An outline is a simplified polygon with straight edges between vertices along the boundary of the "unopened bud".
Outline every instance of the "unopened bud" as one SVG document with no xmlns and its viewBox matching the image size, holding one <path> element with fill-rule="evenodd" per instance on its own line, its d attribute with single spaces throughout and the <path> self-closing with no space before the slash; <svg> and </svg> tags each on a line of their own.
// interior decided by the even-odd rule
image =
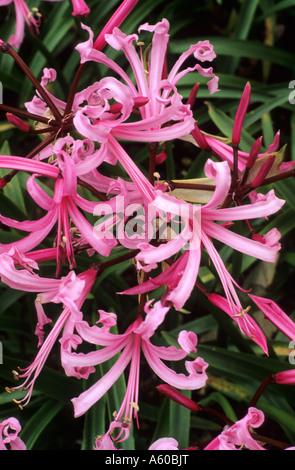
<svg viewBox="0 0 295 470">
<path fill-rule="evenodd" d="M 268 174 L 275 160 L 275 156 L 273 155 L 271 155 L 262 165 L 257 175 L 251 184 L 252 187 L 255 188 L 259 187 L 264 181 Z"/>
<path fill-rule="evenodd" d="M 123 105 L 120 103 L 116 103 L 112 105 L 111 104 L 109 111 L 114 114 L 120 113 L 122 109 Z"/>
<path fill-rule="evenodd" d="M 256 141 L 251 148 L 248 159 L 246 163 L 246 168 L 252 168 L 258 156 L 262 143 L 262 137 L 259 137 Z"/>
<path fill-rule="evenodd" d="M 138 97 L 134 98 L 134 108 L 138 108 L 143 106 L 148 103 L 149 99 L 148 97 Z"/>
<path fill-rule="evenodd" d="M 155 161 L 157 165 L 158 165 L 163 163 L 167 158 L 167 153 L 164 151 L 160 152 L 157 156 L 156 154 Z"/>
<path fill-rule="evenodd" d="M 134 99 L 134 103 L 133 110 L 143 106 L 148 103 L 149 99 L 150 98 L 142 97 L 137 97 L 135 98 Z M 111 105 L 109 111 L 114 114 L 120 113 L 122 109 L 123 105 L 120 103 L 116 103 L 112 105 Z"/>
<path fill-rule="evenodd" d="M 30 125 L 21 120 L 20 118 L 15 115 L 11 113 L 6 113 L 6 117 L 9 123 L 16 127 L 24 132 L 30 132 Z"/>
<path fill-rule="evenodd" d="M 205 137 L 196 124 L 195 124 L 194 128 L 191 132 L 191 134 L 200 148 L 203 150 L 207 150 L 209 147 Z"/>
<path fill-rule="evenodd" d="M 275 383 L 289 385 L 294 385 L 295 383 L 295 370 L 293 369 L 289 370 L 288 370 L 280 372 L 274 375 L 273 378 L 275 382 Z"/>
<path fill-rule="evenodd" d="M 186 104 L 190 105 L 192 107 L 196 99 L 199 89 L 199 83 L 196 83 L 192 89 L 190 93 Z"/>
<path fill-rule="evenodd" d="M 240 102 L 236 115 L 233 128 L 232 139 L 232 143 L 237 146 L 240 142 L 243 122 L 246 114 L 250 99 L 251 91 L 251 86 L 249 82 L 247 82 L 243 93 Z"/>
<path fill-rule="evenodd" d="M 184 406 L 192 411 L 198 412 L 202 408 L 198 404 L 175 389 L 171 386 L 167 384 L 163 384 L 156 387 L 161 393 L 175 402 L 183 406 Z"/>
</svg>

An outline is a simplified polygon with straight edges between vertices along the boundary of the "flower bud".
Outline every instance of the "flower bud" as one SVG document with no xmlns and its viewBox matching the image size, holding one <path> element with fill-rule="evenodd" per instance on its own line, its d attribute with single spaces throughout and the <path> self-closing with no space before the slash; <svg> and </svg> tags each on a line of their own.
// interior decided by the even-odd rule
<svg viewBox="0 0 295 470">
<path fill-rule="evenodd" d="M 259 137 L 256 141 L 251 148 L 248 159 L 246 163 L 246 168 L 252 168 L 258 156 L 262 143 L 262 137 Z"/>
<path fill-rule="evenodd" d="M 275 160 L 275 156 L 273 155 L 271 155 L 261 166 L 261 167 L 257 175 L 254 179 L 251 185 L 254 189 L 258 187 L 263 183 L 269 172 Z"/>
<path fill-rule="evenodd" d="M 203 150 L 207 150 L 209 147 L 209 146 L 205 137 L 200 130 L 196 124 L 195 123 L 194 128 L 191 132 L 191 134 L 200 148 Z"/>
<path fill-rule="evenodd" d="M 21 120 L 20 118 L 11 113 L 6 113 L 6 117 L 9 123 L 16 127 L 24 132 L 30 132 L 30 125 Z"/>
<path fill-rule="evenodd" d="M 167 384 L 163 384 L 156 387 L 160 392 L 175 402 L 193 411 L 197 412 L 201 410 L 201 407 L 195 402 L 189 398 L 184 395 L 180 392 L 169 385 Z"/>
<path fill-rule="evenodd" d="M 282 384 L 291 385 L 295 385 L 295 369 L 291 370 L 289 370 L 280 372 L 276 374 L 273 376 L 274 378 L 275 383 Z"/>
<path fill-rule="evenodd" d="M 167 153 L 164 151 L 160 152 L 157 156 L 156 154 L 155 161 L 157 165 L 158 165 L 163 163 L 167 158 Z"/>
<path fill-rule="evenodd" d="M 245 87 L 236 115 L 233 128 L 232 138 L 232 142 L 234 145 L 238 145 L 240 143 L 242 128 L 243 123 L 247 109 L 249 104 L 251 92 L 251 86 L 249 82 L 248 82 Z"/>
</svg>

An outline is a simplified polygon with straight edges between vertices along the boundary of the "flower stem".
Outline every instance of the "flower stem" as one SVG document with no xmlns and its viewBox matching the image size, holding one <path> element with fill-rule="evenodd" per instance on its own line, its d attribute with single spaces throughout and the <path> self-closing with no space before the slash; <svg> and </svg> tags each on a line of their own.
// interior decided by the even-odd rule
<svg viewBox="0 0 295 470">
<path fill-rule="evenodd" d="M 11 106 L 0 104 L 0 111 L 7 112 L 11 113 L 23 118 L 31 119 L 31 120 L 40 122 L 48 125 L 49 120 L 45 117 L 30 113 L 26 111 L 15 108 Z M 51 126 L 59 126 L 60 124 L 55 120 L 51 120 L 50 122 Z"/>
<path fill-rule="evenodd" d="M 261 384 L 255 393 L 249 405 L 249 407 L 255 407 L 260 397 L 266 388 L 269 384 L 274 383 L 274 380 L 273 375 L 269 375 Z"/>
<path fill-rule="evenodd" d="M 9 43 L 3 43 L 0 47 L 1 51 L 10 55 L 29 79 L 46 103 L 55 117 L 57 121 L 61 122 L 61 115 L 57 108 L 45 90 L 38 81 L 29 68 L 22 59 L 19 55 L 13 48 Z"/>
</svg>

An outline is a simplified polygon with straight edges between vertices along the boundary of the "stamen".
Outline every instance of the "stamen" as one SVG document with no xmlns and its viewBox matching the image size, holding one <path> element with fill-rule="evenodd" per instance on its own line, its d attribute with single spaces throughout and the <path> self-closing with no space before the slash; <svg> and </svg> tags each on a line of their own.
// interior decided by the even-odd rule
<svg viewBox="0 0 295 470">
<path fill-rule="evenodd" d="M 134 402 L 130 402 L 130 405 L 137 411 L 135 412 L 139 412 L 139 408 L 138 404 Z"/>
<path fill-rule="evenodd" d="M 13 399 L 13 402 L 17 404 L 20 409 L 23 410 L 23 405 L 22 407 L 21 402 L 15 399 Z"/>
<path fill-rule="evenodd" d="M 19 380 L 19 373 L 17 371 L 13 370 L 12 373 L 14 377 L 15 380 Z"/>
</svg>

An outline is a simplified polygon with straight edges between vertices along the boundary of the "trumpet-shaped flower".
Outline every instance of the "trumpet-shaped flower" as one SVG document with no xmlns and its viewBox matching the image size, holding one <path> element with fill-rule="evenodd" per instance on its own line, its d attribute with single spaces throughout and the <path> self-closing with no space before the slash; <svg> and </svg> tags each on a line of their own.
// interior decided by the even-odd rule
<svg viewBox="0 0 295 470">
<path fill-rule="evenodd" d="M 114 49 L 123 51 L 132 69 L 135 79 L 135 85 L 126 73 L 116 63 L 112 61 L 101 52 L 93 49 L 93 32 L 86 26 L 81 25 L 89 31 L 90 39 L 76 47 L 81 56 L 81 63 L 88 61 L 95 61 L 103 64 L 114 71 L 126 84 L 113 80 L 103 80 L 92 86 L 97 96 L 96 102 L 89 103 L 75 112 L 74 123 L 78 131 L 84 136 L 100 142 L 111 132 L 115 138 L 139 141 L 154 142 L 169 140 L 183 136 L 194 128 L 194 121 L 190 106 L 183 104 L 181 95 L 177 92 L 176 85 L 180 78 L 190 71 L 196 70 L 203 75 L 210 77 L 209 88 L 212 93 L 216 92 L 218 79 L 213 73 L 211 68 L 205 69 L 199 64 L 192 68 L 180 71 L 181 66 L 190 55 L 194 55 L 196 59 L 202 62 L 214 60 L 215 56 L 212 46 L 206 41 L 196 44 L 180 57 L 165 79 L 166 55 L 169 38 L 169 22 L 165 19 L 153 26 L 147 24 L 140 26 L 139 31 L 145 30 L 154 33 L 153 37 L 150 60 L 148 64 L 148 78 L 144 64 L 143 55 L 139 56 L 132 41 L 138 41 L 138 35 L 126 36 L 119 28 L 114 28 L 113 33 L 104 35 L 106 40 Z M 141 119 L 126 123 L 132 109 L 132 103 L 145 97 L 146 101 L 140 108 Z M 117 115 L 110 115 L 109 99 L 118 97 L 120 92 L 120 99 L 116 101 L 119 105 Z M 108 83 L 109 95 L 104 91 L 104 87 Z"/>
<path fill-rule="evenodd" d="M 158 263 L 167 260 L 180 252 L 180 256 L 168 268 L 156 277 L 123 292 L 129 294 L 139 294 L 150 291 L 161 285 L 167 285 L 165 299 L 174 303 L 177 309 L 181 309 L 189 296 L 195 284 L 199 269 L 201 249 L 205 248 L 215 267 L 219 276 L 233 315 L 243 310 L 235 290 L 235 282 L 228 272 L 220 256 L 211 240 L 213 238 L 245 254 L 270 262 L 275 262 L 277 252 L 280 248 L 278 241 L 280 234 L 276 231 L 268 234 L 261 240 L 254 240 L 246 238 L 232 231 L 218 222 L 225 222 L 262 217 L 275 213 L 282 207 L 284 201 L 276 197 L 272 190 L 267 194 L 258 198 L 256 202 L 239 207 L 220 208 L 228 193 L 230 185 L 230 170 L 227 162 L 221 162 L 215 163 L 208 159 L 205 169 L 206 176 L 216 180 L 216 188 L 209 202 L 202 206 L 198 207 L 184 201 L 176 199 L 167 193 L 155 191 L 156 198 L 150 204 L 161 214 L 181 217 L 185 228 L 170 240 L 158 246 L 154 246 L 150 243 L 143 243 L 137 247 L 141 250 L 136 257 L 146 271 L 153 269 Z"/>
<path fill-rule="evenodd" d="M 172 346 L 168 347 L 159 347 L 152 344 L 150 338 L 158 327 L 163 321 L 170 306 L 165 306 L 159 301 L 151 308 L 151 301 L 145 305 L 146 316 L 144 320 L 140 317 L 131 324 L 125 333 L 117 335 L 110 333 L 110 326 L 116 322 L 116 314 L 100 311 L 100 322 L 103 326 L 89 326 L 86 322 L 76 323 L 77 335 L 69 335 L 68 341 L 65 337 L 62 342 L 62 360 L 64 368 L 71 371 L 74 365 L 82 368 L 95 366 L 104 362 L 122 351 L 118 360 L 104 376 L 78 397 L 72 400 L 76 417 L 81 416 L 108 391 L 121 375 L 130 363 L 130 369 L 126 393 L 120 408 L 117 412 L 114 420 L 110 425 L 108 433 L 112 434 L 115 429 L 119 430 L 117 440 L 123 440 L 128 437 L 131 423 L 133 416 L 138 419 L 139 400 L 138 393 L 140 370 L 140 356 L 142 352 L 153 371 L 164 381 L 178 388 L 185 389 L 196 389 L 204 386 L 207 379 L 206 371 L 207 365 L 202 358 L 198 357 L 194 360 L 184 362 L 188 375 L 177 373 L 165 365 L 163 361 L 178 361 L 185 358 L 188 353 L 192 351 L 196 352 L 197 338 L 194 333 L 182 332 L 178 339 L 181 349 Z M 82 340 L 100 346 L 100 349 L 89 353 L 77 353 L 70 350 L 69 341 L 74 350 Z"/>
<path fill-rule="evenodd" d="M 30 366 L 19 373 L 14 373 L 17 380 L 24 378 L 24 382 L 19 386 L 7 390 L 12 393 L 15 389 L 29 390 L 24 398 L 17 402 L 21 407 L 29 402 L 33 390 L 34 384 L 44 365 L 54 345 L 63 329 L 66 336 L 69 329 L 71 332 L 75 324 L 81 322 L 83 316 L 81 310 L 81 308 L 95 281 L 97 274 L 97 270 L 91 269 L 77 275 L 72 270 L 67 276 L 57 279 L 44 278 L 32 272 L 32 268 L 28 269 L 17 269 L 14 262 L 21 260 L 26 263 L 28 259 L 11 250 L 11 252 L 0 255 L 0 276 L 2 282 L 14 289 L 21 290 L 27 292 L 34 292 L 38 293 L 35 301 L 35 305 L 37 314 L 37 324 L 35 332 L 39 340 L 38 344 L 39 350 L 34 361 Z M 62 311 L 44 342 L 44 326 L 53 321 L 45 314 L 43 306 L 49 303 L 62 304 Z M 87 368 L 80 369 L 78 364 L 75 370 L 76 376 L 83 377 L 88 377 L 89 373 L 93 372 L 93 369 Z M 35 263 L 31 260 L 30 265 L 35 267 Z"/>
<path fill-rule="evenodd" d="M 71 155 L 57 147 L 55 151 L 56 158 L 54 165 L 38 161 L 17 157 L 6 158 L 0 155 L 0 167 L 27 171 L 33 173 L 27 180 L 27 190 L 33 200 L 46 214 L 37 221 L 24 221 L 20 222 L 0 215 L 0 221 L 5 225 L 23 231 L 30 232 L 30 234 L 15 242 L 7 244 L 0 244 L 0 253 L 7 252 L 13 247 L 22 253 L 28 252 L 37 247 L 47 236 L 57 223 L 57 233 L 55 238 L 57 263 L 57 272 L 59 272 L 61 260 L 67 259 L 71 269 L 75 268 L 74 245 L 79 242 L 79 236 L 94 249 L 104 256 L 108 256 L 112 249 L 117 243 L 114 237 L 99 237 L 99 226 L 96 227 L 96 234 L 91 225 L 81 211 L 93 214 L 95 209 L 99 206 L 100 202 L 87 200 L 77 193 L 77 178 L 82 174 L 90 172 L 102 163 L 106 154 L 106 149 L 103 145 L 98 151 L 94 151 L 90 156 L 82 158 L 73 151 Z M 39 176 L 45 176 L 53 179 L 54 189 L 52 198 L 36 181 Z M 116 201 L 114 200 L 108 203 L 109 211 L 114 206 Z M 63 145 L 67 143 L 62 141 Z"/>
</svg>

